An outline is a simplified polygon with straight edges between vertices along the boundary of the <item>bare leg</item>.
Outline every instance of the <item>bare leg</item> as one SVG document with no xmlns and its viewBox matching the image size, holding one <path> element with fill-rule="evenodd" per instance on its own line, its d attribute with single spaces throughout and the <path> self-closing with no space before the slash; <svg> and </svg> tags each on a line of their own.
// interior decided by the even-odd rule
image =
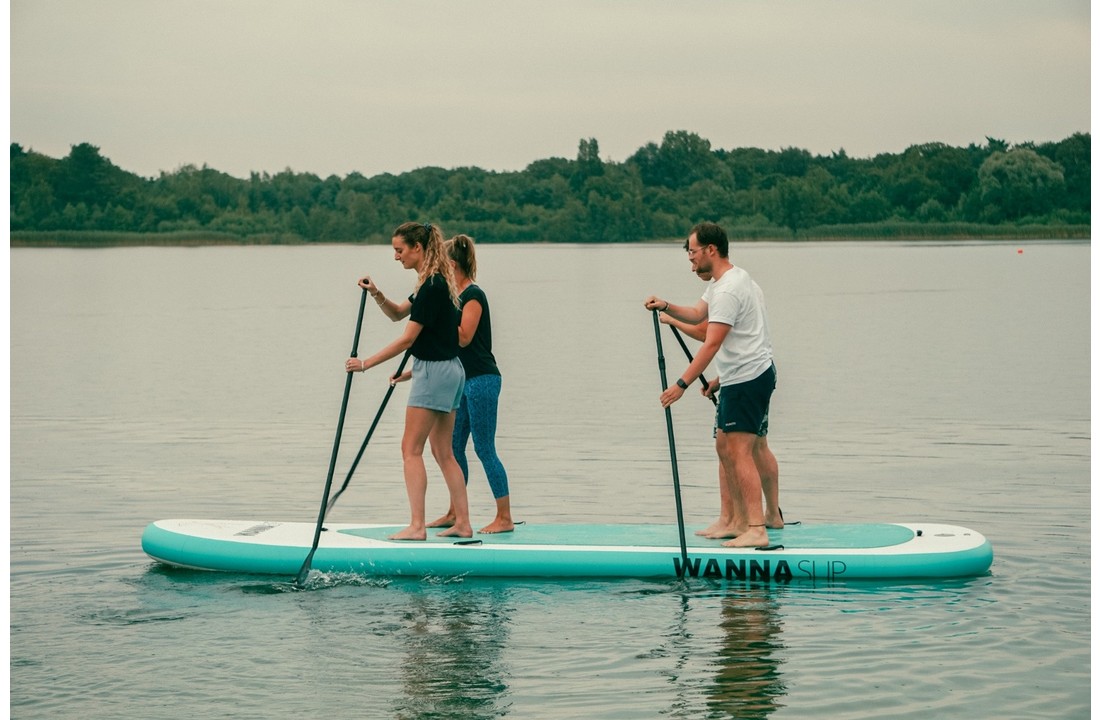
<svg viewBox="0 0 1100 720">
<path fill-rule="evenodd" d="M 718 481 L 720 500 L 720 510 L 719 517 L 706 528 L 695 531 L 696 536 L 711 537 L 714 533 L 722 530 L 728 526 L 731 519 L 730 512 L 731 500 L 727 483 L 725 477 L 724 469 L 720 461 L 718 467 Z"/>
<path fill-rule="evenodd" d="M 454 427 L 452 438 L 452 450 L 459 465 L 463 472 L 464 478 L 468 485 L 468 469 L 465 457 L 465 447 L 471 433 L 467 400 L 463 397 L 458 411 L 456 411 Z M 427 528 L 448 528 L 453 526 L 455 521 L 455 511 L 452 503 L 445 514 L 433 521 L 427 524 Z"/>
<path fill-rule="evenodd" d="M 716 440 L 716 450 L 719 461 L 719 478 L 722 485 L 720 494 L 721 508 L 721 513 L 719 521 L 713 529 L 705 536 L 711 539 L 720 539 L 733 538 L 745 532 L 748 523 L 741 505 L 739 491 L 736 486 L 733 475 L 730 470 L 731 459 L 729 446 L 724 433 L 718 433 Z"/>
<path fill-rule="evenodd" d="M 719 432 L 719 438 L 724 440 L 725 451 L 722 456 L 728 478 L 732 480 L 732 493 L 738 509 L 737 521 L 745 525 L 732 528 L 737 536 L 723 544 L 729 547 L 762 547 L 769 544 L 763 513 L 761 479 L 753 458 L 753 448 L 756 438 L 753 434 L 736 432 L 726 433 Z"/>
<path fill-rule="evenodd" d="M 427 483 L 426 470 L 423 459 L 424 445 L 435 422 L 434 412 L 423 408 L 407 407 L 405 427 L 401 446 L 405 484 L 410 506 L 410 523 L 405 529 L 389 537 L 394 540 L 426 540 L 425 513 L 425 498 Z"/>
<path fill-rule="evenodd" d="M 454 511 L 454 522 L 450 529 L 439 533 L 439 537 L 472 537 L 473 532 L 470 524 L 465 477 L 454 455 L 452 445 L 452 436 L 455 418 L 454 411 L 447 413 L 435 412 L 436 421 L 430 431 L 429 438 L 432 453 L 443 475 L 450 497 L 450 506 Z"/>
<path fill-rule="evenodd" d="M 779 472 L 777 460 L 768 445 L 766 436 L 761 436 L 756 438 L 753 448 L 753 459 L 759 475 L 764 497 L 765 509 L 765 523 L 767 528 L 780 529 L 785 526 L 780 512 L 779 495 Z"/>
<path fill-rule="evenodd" d="M 739 509 L 732 480 L 728 475 L 725 466 L 719 458 L 720 506 L 720 515 L 718 519 L 712 526 L 708 528 L 705 537 L 712 539 L 732 538 L 743 531 L 745 523 Z"/>
</svg>

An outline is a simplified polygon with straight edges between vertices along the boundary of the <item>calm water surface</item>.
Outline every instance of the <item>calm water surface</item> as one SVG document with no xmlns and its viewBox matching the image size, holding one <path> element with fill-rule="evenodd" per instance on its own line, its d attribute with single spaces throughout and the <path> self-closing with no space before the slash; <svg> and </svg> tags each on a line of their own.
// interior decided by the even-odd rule
<svg viewBox="0 0 1100 720">
<path fill-rule="evenodd" d="M 173 516 L 313 521 L 323 488 L 359 301 L 355 278 L 369 271 L 388 296 L 409 291 L 413 280 L 383 247 L 275 247 L 11 251 L 11 716 L 18 718 L 499 718 L 1087 718 L 1090 713 L 1090 247 L 1086 242 L 1006 244 L 754 244 L 734 247 L 733 261 L 749 269 L 766 293 L 779 370 L 770 441 L 780 461 L 784 514 L 804 522 L 922 520 L 967 525 L 988 535 L 997 555 L 988 576 L 945 582 L 773 586 L 732 583 L 475 581 L 440 578 L 395 581 L 315 574 L 304 591 L 284 579 L 172 571 L 142 555 L 138 540 L 147 522 Z M 509 471 L 516 518 L 539 521 L 670 522 L 674 505 L 651 317 L 640 304 L 648 293 L 692 303 L 703 291 L 677 244 L 637 246 L 484 246 L 478 279 L 489 294 L 504 385 L 498 447 Z M 398 449 L 406 388 L 400 388 L 332 520 L 405 522 L 407 512 Z M 674 409 L 685 512 L 693 529 L 712 520 L 717 496 L 709 403 L 688 394 Z M 343 475 L 386 390 L 384 370 L 354 381 L 338 478 Z M 368 304 L 359 354 L 377 351 L 401 330 Z M 492 518 L 492 496 L 475 460 L 470 492 L 475 524 Z M 440 477 L 430 477 L 429 504 L 441 512 L 447 502 Z M 668 334 L 663 342 L 671 374 L 687 364 Z"/>
</svg>

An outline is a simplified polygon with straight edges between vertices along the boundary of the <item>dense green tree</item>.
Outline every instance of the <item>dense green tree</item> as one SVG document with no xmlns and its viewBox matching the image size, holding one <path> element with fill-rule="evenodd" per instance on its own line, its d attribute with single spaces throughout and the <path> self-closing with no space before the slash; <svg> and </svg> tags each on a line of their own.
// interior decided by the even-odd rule
<svg viewBox="0 0 1100 720">
<path fill-rule="evenodd" d="M 882 175 L 883 192 L 890 202 L 904 217 L 911 217 L 919 207 L 929 200 L 935 198 L 939 187 L 927 174 L 923 164 L 911 163 L 897 163 L 889 167 Z"/>
<path fill-rule="evenodd" d="M 883 221 L 890 217 L 892 207 L 887 199 L 877 190 L 864 190 L 851 197 L 847 215 L 847 223 L 874 223 Z"/>
<path fill-rule="evenodd" d="M 975 166 L 967 150 L 948 146 L 942 143 L 932 143 L 915 147 L 923 162 L 924 171 L 936 188 L 933 199 L 946 208 L 956 207 L 961 197 L 971 189 L 976 179 Z"/>
<path fill-rule="evenodd" d="M 1054 150 L 1049 157 L 1064 170 L 1065 194 L 1062 204 L 1067 209 L 1078 212 L 1089 212 L 1091 200 L 1091 138 L 1089 134 L 1076 133 L 1058 143 L 1053 143 L 1039 149 L 1039 152 Z"/>
<path fill-rule="evenodd" d="M 743 148 L 729 151 L 716 151 L 715 156 L 730 170 L 732 186 L 735 190 L 743 190 L 758 185 L 759 178 L 776 173 L 774 158 L 775 154 L 758 148 Z"/>
<path fill-rule="evenodd" d="M 801 177 L 805 176 L 811 165 L 812 157 L 808 151 L 795 148 L 785 148 L 781 150 L 776 159 L 776 171 L 780 174 L 787 177 Z"/>
<path fill-rule="evenodd" d="M 12 142 L 10 156 L 10 221 L 12 230 L 33 229 L 56 229 L 59 221 L 58 214 L 59 208 L 55 192 L 56 183 L 55 174 L 56 161 L 41 155 L 26 152 L 20 145 Z"/>
<path fill-rule="evenodd" d="M 782 225 L 789 228 L 796 236 L 799 231 L 818 224 L 818 219 L 824 208 L 824 198 L 814 181 L 808 178 L 790 177 L 780 181 L 772 190 L 776 208 L 774 217 Z"/>
<path fill-rule="evenodd" d="M 637 167 L 645 185 L 657 185 L 675 189 L 686 187 L 699 180 L 705 179 L 717 171 L 718 161 L 712 152 L 710 142 L 694 133 L 683 131 L 668 131 L 659 147 L 650 142 L 633 155 L 627 162 Z"/>
<path fill-rule="evenodd" d="M 114 166 L 100 154 L 99 148 L 87 143 L 72 146 L 70 153 L 58 163 L 55 187 L 55 193 L 59 201 L 68 204 L 80 204 L 92 205 L 109 202 L 118 185 Z"/>
<path fill-rule="evenodd" d="M 1041 215 L 1049 211 L 1064 185 L 1064 175 L 1061 167 L 1052 161 L 1027 148 L 1017 148 L 1007 152 L 995 151 L 980 167 L 978 173 L 979 192 L 983 205 L 983 219 L 998 221 L 1005 219 L 1015 220 L 1025 216 Z"/>
<path fill-rule="evenodd" d="M 578 155 L 571 177 L 570 184 L 574 191 L 579 191 L 589 178 L 599 177 L 604 174 L 604 165 L 599 155 L 599 149 L 597 139 L 582 139 L 579 144 Z"/>
</svg>

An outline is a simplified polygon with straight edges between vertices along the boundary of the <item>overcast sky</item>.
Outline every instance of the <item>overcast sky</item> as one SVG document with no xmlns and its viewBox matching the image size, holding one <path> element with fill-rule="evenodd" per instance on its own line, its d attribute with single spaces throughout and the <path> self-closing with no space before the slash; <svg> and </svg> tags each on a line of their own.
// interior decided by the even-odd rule
<svg viewBox="0 0 1100 720">
<path fill-rule="evenodd" d="M 576 156 L 579 139 L 596 138 L 603 158 L 619 162 L 672 129 L 696 132 L 717 147 L 802 148 L 819 155 L 843 149 L 851 156 L 867 157 L 921 143 L 984 144 L 986 136 L 1015 142 L 1056 140 L 1090 129 L 1090 9 L 1088 0 L 872 0 L 582 1 L 400 0 L 11 0 L 10 141 L 54 157 L 63 157 L 75 143 L 90 142 L 118 166 L 145 176 L 202 163 L 237 176 L 288 169 L 322 175 L 397 173 L 425 166 L 520 170 L 539 158 Z"/>
</svg>

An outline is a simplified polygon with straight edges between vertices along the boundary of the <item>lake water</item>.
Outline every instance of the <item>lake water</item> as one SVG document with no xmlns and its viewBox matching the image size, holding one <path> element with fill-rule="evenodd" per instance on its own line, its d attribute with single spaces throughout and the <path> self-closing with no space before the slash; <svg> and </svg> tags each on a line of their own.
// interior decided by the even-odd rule
<svg viewBox="0 0 1100 720">
<path fill-rule="evenodd" d="M 369 272 L 389 296 L 406 293 L 414 281 L 385 247 L 246 247 L 11 250 L 10 706 L 14 718 L 841 718 L 1087 718 L 1090 714 L 1090 247 L 1088 243 L 880 243 L 736 244 L 731 259 L 751 272 L 766 293 L 779 373 L 769 438 L 779 460 L 784 515 L 806 522 L 930 521 L 966 525 L 987 535 L 996 555 L 989 575 L 956 581 L 777 586 L 734 582 L 387 580 L 317 575 L 300 591 L 287 579 L 176 571 L 157 566 L 140 551 L 140 534 L 149 521 L 173 516 L 314 521 L 323 491 L 359 301 L 355 278 Z M 641 306 L 648 293 L 690 303 L 703 292 L 678 244 L 617 246 L 483 246 L 479 279 L 492 303 L 496 348 L 504 379 L 498 447 L 510 475 L 514 514 L 526 521 L 672 522 L 674 499 L 651 316 Z M 403 522 L 408 518 L 398 447 L 407 388 L 398 390 L 333 521 Z M 691 529 L 713 520 L 718 501 L 709 403 L 690 393 L 673 408 L 685 513 Z M 354 379 L 337 478 L 341 479 L 386 390 L 384 369 Z M 400 331 L 368 303 L 359 354 L 372 354 Z M 473 455 L 470 497 L 475 527 L 492 518 L 493 498 Z M 670 379 L 687 364 L 676 343 L 664 336 Z M 429 513 L 446 507 L 443 483 L 430 475 Z"/>
</svg>

